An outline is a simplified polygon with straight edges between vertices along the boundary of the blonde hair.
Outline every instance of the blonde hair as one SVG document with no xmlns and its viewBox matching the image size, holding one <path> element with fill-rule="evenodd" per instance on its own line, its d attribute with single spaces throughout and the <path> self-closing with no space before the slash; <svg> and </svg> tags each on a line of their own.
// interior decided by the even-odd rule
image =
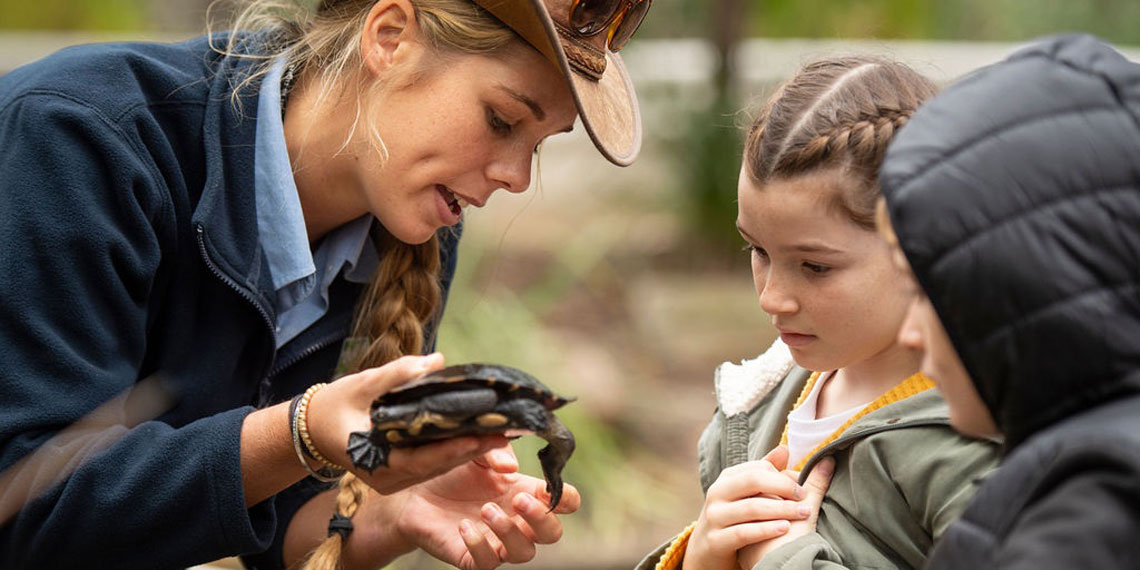
<svg viewBox="0 0 1140 570">
<path fill-rule="evenodd" d="M 922 103 L 936 93 L 937 87 L 932 81 L 902 63 L 875 57 L 858 56 L 823 60 L 804 66 L 798 74 L 779 87 L 763 108 L 747 132 L 744 159 L 748 175 L 761 186 L 771 180 L 788 178 L 829 168 L 838 168 L 860 184 L 844 185 L 849 191 L 837 193 L 830 204 L 864 229 L 875 229 L 875 203 L 880 194 L 877 175 L 890 140 Z"/>
<path fill-rule="evenodd" d="M 366 73 L 359 43 L 365 21 L 376 0 L 322 0 L 315 10 L 289 0 L 253 0 L 236 18 L 224 47 L 214 47 L 226 55 L 257 59 L 250 71 L 234 79 L 235 104 L 239 104 L 238 92 L 257 85 L 275 59 L 284 58 L 295 75 L 310 74 L 318 86 L 317 105 L 336 97 L 356 96 L 357 114 L 349 138 L 361 122 L 370 126 L 374 111 L 362 102 L 380 99 L 366 95 L 375 90 L 395 88 L 415 80 L 425 67 L 380 79 Z M 401 242 L 376 223 L 372 238 L 381 255 L 381 264 L 359 303 L 350 336 L 367 340 L 364 348 L 354 357 L 350 372 L 379 366 L 407 354 L 417 354 L 425 351 L 424 328 L 437 324 L 441 300 L 439 235 L 422 244 L 412 245 Z M 514 32 L 469 0 L 412 0 L 419 29 L 433 52 L 423 65 L 438 65 L 457 53 L 492 53 L 520 40 Z M 340 479 L 335 514 L 351 519 L 367 495 L 367 486 L 350 473 Z M 304 568 L 316 570 L 339 569 L 344 537 L 334 531 L 309 557 Z M 387 159 L 385 145 L 373 128 L 368 128 L 382 161 Z M 253 51 L 242 43 L 258 37 L 258 47 Z"/>
</svg>

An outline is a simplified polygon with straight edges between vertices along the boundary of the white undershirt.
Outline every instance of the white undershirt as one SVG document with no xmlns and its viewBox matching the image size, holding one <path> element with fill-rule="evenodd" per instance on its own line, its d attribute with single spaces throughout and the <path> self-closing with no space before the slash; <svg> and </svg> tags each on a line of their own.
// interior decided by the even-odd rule
<svg viewBox="0 0 1140 570">
<path fill-rule="evenodd" d="M 792 410 L 788 416 L 788 425 L 789 467 L 794 467 L 841 426 L 868 404 L 861 404 L 849 409 L 823 418 L 816 418 L 818 397 L 823 386 L 834 376 L 834 372 L 821 374 L 802 405 Z"/>
</svg>

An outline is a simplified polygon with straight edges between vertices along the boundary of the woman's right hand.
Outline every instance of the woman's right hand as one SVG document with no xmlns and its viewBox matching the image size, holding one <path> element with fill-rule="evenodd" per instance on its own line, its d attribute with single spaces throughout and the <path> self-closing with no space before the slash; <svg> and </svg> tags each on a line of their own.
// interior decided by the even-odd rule
<svg viewBox="0 0 1140 570">
<path fill-rule="evenodd" d="M 349 469 L 371 487 L 382 494 L 390 494 L 440 475 L 479 456 L 492 449 L 507 446 L 509 441 L 501 436 L 465 437 L 447 439 L 437 443 L 409 448 L 394 448 L 390 450 L 387 467 L 380 467 L 370 473 L 353 466 L 347 452 L 349 434 L 358 431 L 368 432 L 371 427 L 370 411 L 372 402 L 380 395 L 423 374 L 443 368 L 444 360 L 442 354 L 434 353 L 426 356 L 405 356 L 382 366 L 342 377 L 314 393 L 309 403 L 306 423 L 315 447 L 326 458 Z"/>
<path fill-rule="evenodd" d="M 805 519 L 809 514 L 798 500 L 804 498 L 804 489 L 781 468 L 787 463 L 787 446 L 778 446 L 760 460 L 743 463 L 725 469 L 709 489 L 699 518 L 689 539 L 682 567 L 715 570 L 733 570 L 737 568 L 737 552 L 747 545 L 771 539 L 785 534 L 790 527 L 790 521 Z"/>
</svg>

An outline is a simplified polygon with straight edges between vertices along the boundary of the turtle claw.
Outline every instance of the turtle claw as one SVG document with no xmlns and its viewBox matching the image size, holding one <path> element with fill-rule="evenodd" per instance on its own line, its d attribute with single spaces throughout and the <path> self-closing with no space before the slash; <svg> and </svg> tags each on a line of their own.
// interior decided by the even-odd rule
<svg viewBox="0 0 1140 570">
<path fill-rule="evenodd" d="M 564 484 L 561 475 L 562 470 L 575 448 L 575 441 L 571 432 L 552 415 L 548 419 L 548 429 L 536 434 L 547 440 L 550 444 L 539 451 L 538 455 L 547 484 L 545 489 L 550 496 L 548 512 L 554 511 L 562 497 Z"/>
<path fill-rule="evenodd" d="M 372 473 L 377 467 L 387 467 L 388 451 L 387 446 L 375 443 L 370 436 L 369 432 L 350 432 L 347 452 L 354 466 Z"/>
</svg>

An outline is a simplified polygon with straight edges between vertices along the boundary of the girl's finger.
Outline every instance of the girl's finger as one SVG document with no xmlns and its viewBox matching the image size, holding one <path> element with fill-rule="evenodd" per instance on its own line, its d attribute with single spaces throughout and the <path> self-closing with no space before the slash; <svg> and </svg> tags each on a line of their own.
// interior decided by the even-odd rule
<svg viewBox="0 0 1140 570">
<path fill-rule="evenodd" d="M 731 467 L 722 472 L 707 494 L 707 499 L 717 501 L 730 502 L 753 496 L 769 496 L 797 500 L 804 496 L 804 490 L 795 480 L 784 473 L 772 470 L 768 462 L 749 462 Z"/>
<path fill-rule="evenodd" d="M 787 469 L 787 465 L 790 455 L 788 446 L 782 444 L 777 446 L 767 453 L 762 459 L 762 461 L 766 461 L 771 464 L 776 471 L 783 471 Z"/>
<path fill-rule="evenodd" d="M 749 545 L 779 537 L 787 533 L 790 528 L 790 523 L 785 520 L 772 520 L 737 525 L 721 530 L 728 535 L 726 542 L 737 550 Z"/>
<path fill-rule="evenodd" d="M 808 518 L 811 513 L 810 507 L 801 502 L 778 499 L 759 498 L 751 497 L 727 503 L 718 503 L 709 507 L 708 512 L 708 519 L 714 526 L 725 528 L 734 525 L 765 521 L 780 520 L 794 521 Z"/>
</svg>

